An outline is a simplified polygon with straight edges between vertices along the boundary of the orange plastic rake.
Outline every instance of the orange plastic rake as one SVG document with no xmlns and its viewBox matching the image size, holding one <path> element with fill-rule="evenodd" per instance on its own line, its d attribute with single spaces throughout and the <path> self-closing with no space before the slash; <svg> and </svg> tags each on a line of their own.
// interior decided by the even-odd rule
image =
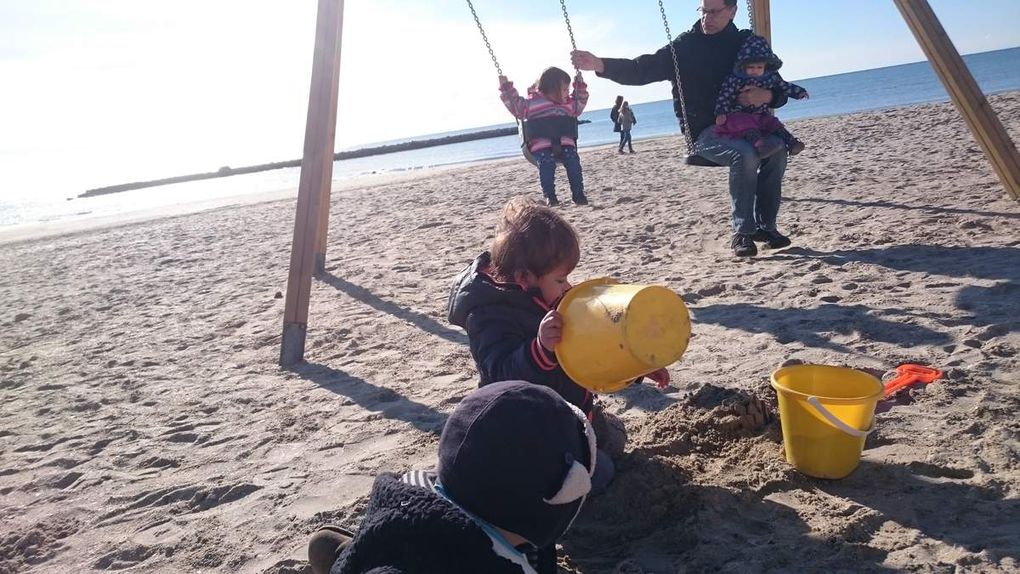
<svg viewBox="0 0 1020 574">
<path fill-rule="evenodd" d="M 884 398 L 888 398 L 904 388 L 908 387 L 916 382 L 927 384 L 943 377 L 943 371 L 915 364 L 904 364 L 891 371 L 892 377 L 888 380 L 884 382 Z"/>
</svg>

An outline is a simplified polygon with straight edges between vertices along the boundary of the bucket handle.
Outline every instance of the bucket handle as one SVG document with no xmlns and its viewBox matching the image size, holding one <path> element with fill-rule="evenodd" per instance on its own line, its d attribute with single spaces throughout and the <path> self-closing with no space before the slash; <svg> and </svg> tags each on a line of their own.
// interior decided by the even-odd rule
<svg viewBox="0 0 1020 574">
<path fill-rule="evenodd" d="M 820 414 L 831 424 L 848 435 L 858 438 L 866 438 L 874 429 L 874 423 L 868 431 L 863 431 L 850 426 L 838 418 L 823 406 L 817 398 L 818 397 L 810 396 L 806 399 L 816 410 Z"/>
</svg>

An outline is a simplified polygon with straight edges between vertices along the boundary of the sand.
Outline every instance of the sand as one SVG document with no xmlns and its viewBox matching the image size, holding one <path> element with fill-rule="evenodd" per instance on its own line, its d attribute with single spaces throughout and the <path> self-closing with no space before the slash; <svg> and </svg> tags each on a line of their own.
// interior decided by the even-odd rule
<svg viewBox="0 0 1020 574">
<path fill-rule="evenodd" d="M 789 164 L 780 223 L 795 247 L 738 261 L 730 252 L 725 170 L 684 167 L 677 161 L 679 138 L 637 141 L 635 155 L 618 155 L 612 146 L 582 151 L 590 208 L 565 204 L 560 211 L 582 234 L 582 260 L 572 279 L 614 276 L 624 282 L 664 284 L 681 294 L 691 309 L 694 336 L 665 393 L 644 385 L 603 397 L 606 411 L 621 420 L 628 436 L 618 455 L 619 476 L 606 495 L 592 499 L 563 543 L 562 568 L 573 573 L 830 571 L 1015 572 L 1020 566 L 1020 203 L 1009 199 L 952 106 L 937 104 L 790 123 L 809 148 Z M 0 245 L 0 457 L 0 572 L 118 571 L 303 573 L 308 534 L 325 521 L 357 525 L 375 474 L 432 466 L 439 432 L 448 413 L 477 383 L 464 333 L 445 322 L 446 295 L 452 277 L 489 243 L 497 211 L 512 195 L 539 195 L 533 168 L 522 160 L 486 163 L 375 184 L 340 188 L 333 195 L 327 274 L 313 284 L 306 363 L 289 370 L 277 365 L 295 202 L 290 198 Z M 878 374 L 908 361 L 944 368 L 946 378 L 881 403 L 858 470 L 843 480 L 807 478 L 785 463 L 769 373 L 797 361 L 842 365 Z M 1020 92 L 989 98 L 1016 142 L 1020 140 Z"/>
</svg>

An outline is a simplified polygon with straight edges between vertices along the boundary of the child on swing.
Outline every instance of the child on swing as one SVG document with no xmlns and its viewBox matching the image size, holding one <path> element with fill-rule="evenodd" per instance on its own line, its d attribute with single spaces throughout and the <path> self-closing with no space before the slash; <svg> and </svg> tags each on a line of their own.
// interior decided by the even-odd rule
<svg viewBox="0 0 1020 574">
<path fill-rule="evenodd" d="M 558 302 L 571 286 L 568 277 L 580 260 L 579 239 L 574 229 L 552 209 L 522 198 L 515 198 L 505 206 L 491 249 L 481 254 L 456 279 L 448 301 L 448 321 L 467 330 L 470 350 L 480 375 L 480 386 L 507 380 L 522 380 L 549 387 L 591 418 L 594 406 L 594 394 L 572 380 L 560 366 L 554 351 L 562 337 L 564 319 L 556 309 Z M 596 494 L 605 489 L 614 476 L 613 463 L 606 452 L 599 448 L 592 490 Z M 664 389 L 670 382 L 667 369 L 660 369 L 646 376 Z"/>
<path fill-rule="evenodd" d="M 579 71 L 573 82 L 574 92 L 570 93 L 571 79 L 567 72 L 555 67 L 550 67 L 543 72 L 535 84 L 529 87 L 527 99 L 521 96 L 505 76 L 499 76 L 501 101 L 517 119 L 535 123 L 559 117 L 567 117 L 576 119 L 582 112 L 588 100 L 587 87 Z M 575 140 L 570 135 L 563 135 L 556 140 L 545 137 L 534 137 L 525 143 L 537 163 L 541 187 L 548 205 L 555 206 L 559 204 L 555 191 L 555 171 L 558 158 L 563 163 L 571 190 L 573 202 L 578 205 L 586 205 L 588 201 L 584 193 L 581 167 Z"/>
<path fill-rule="evenodd" d="M 802 87 L 785 81 L 778 72 L 783 63 L 774 53 L 763 38 L 751 35 L 739 50 L 734 70 L 723 82 L 716 101 L 715 113 L 716 134 L 723 136 L 744 139 L 753 144 L 763 158 L 783 149 L 776 142 L 769 140 L 768 135 L 777 135 L 791 155 L 796 155 L 804 149 L 805 145 L 790 133 L 778 119 L 769 113 L 767 105 L 743 107 L 738 103 L 737 98 L 745 86 L 755 86 L 768 89 L 779 88 L 789 97 L 796 99 L 806 99 L 810 94 Z"/>
</svg>

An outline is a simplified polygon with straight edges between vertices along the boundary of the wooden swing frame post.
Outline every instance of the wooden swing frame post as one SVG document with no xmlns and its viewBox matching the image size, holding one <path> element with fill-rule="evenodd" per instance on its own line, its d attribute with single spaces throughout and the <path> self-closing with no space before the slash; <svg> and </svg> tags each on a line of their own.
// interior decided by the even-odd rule
<svg viewBox="0 0 1020 574">
<path fill-rule="evenodd" d="M 280 365 L 290 366 L 303 360 L 313 271 L 319 255 L 324 263 L 325 236 L 328 225 L 329 200 L 335 140 L 343 11 L 343 0 L 319 0 L 318 5 L 315 44 L 303 155 L 300 175 L 295 223 L 286 296 L 280 358 Z"/>
<path fill-rule="evenodd" d="M 931 8 L 927 0 L 894 0 L 898 8 L 974 137 L 986 155 L 1007 192 L 1015 199 L 1020 199 L 1020 154 L 998 117 L 991 109 L 985 97 Z"/>
</svg>

